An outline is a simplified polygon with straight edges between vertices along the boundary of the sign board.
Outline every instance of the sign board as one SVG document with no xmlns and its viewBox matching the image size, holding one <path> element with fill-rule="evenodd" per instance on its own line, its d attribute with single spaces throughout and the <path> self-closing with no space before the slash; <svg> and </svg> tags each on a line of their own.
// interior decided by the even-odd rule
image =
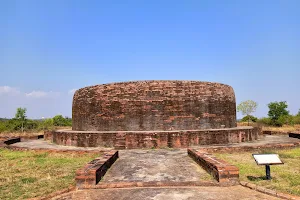
<svg viewBox="0 0 300 200">
<path fill-rule="evenodd" d="M 258 165 L 273 165 L 284 164 L 280 159 L 278 155 L 279 154 L 253 154 L 253 156 L 255 160 Z"/>
</svg>

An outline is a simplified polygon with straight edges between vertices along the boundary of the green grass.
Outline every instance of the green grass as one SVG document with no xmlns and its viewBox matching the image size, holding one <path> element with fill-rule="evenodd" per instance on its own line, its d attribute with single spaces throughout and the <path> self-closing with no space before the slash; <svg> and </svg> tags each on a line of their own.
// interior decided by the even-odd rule
<svg viewBox="0 0 300 200">
<path fill-rule="evenodd" d="M 239 152 L 230 154 L 228 153 L 220 153 L 214 154 L 218 157 L 225 160 L 230 163 L 236 165 L 240 170 L 240 180 L 251 182 L 258 185 L 271 189 L 275 189 L 275 190 L 296 195 L 300 195 L 300 148 L 296 148 L 294 149 L 286 150 L 282 150 L 266 151 L 262 150 L 259 152 Z M 257 165 L 252 156 L 252 153 L 277 153 L 281 159 L 284 163 L 284 165 L 271 165 L 271 172 L 272 180 L 265 180 L 265 166 Z"/>
<path fill-rule="evenodd" d="M 75 185 L 74 176 L 75 178 L 75 171 L 97 156 L 96 154 L 87 154 L 65 153 L 42 153 L 31 151 L 13 151 L 5 149 L 0 149 L 0 199 L 23 199 L 44 196 L 48 194 L 68 187 L 71 185 Z"/>
</svg>

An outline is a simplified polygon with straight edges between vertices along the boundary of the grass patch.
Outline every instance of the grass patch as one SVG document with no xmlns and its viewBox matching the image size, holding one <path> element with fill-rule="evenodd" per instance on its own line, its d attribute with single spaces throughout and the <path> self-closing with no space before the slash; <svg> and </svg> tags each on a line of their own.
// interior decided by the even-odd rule
<svg viewBox="0 0 300 200">
<path fill-rule="evenodd" d="M 258 185 L 271 189 L 275 189 L 275 190 L 296 195 L 300 195 L 300 148 L 294 148 L 296 149 L 266 151 L 262 150 L 259 152 L 247 152 L 225 153 L 217 153 L 215 154 L 217 157 L 237 166 L 240 170 L 240 180 L 251 182 Z M 284 165 L 275 165 L 271 166 L 271 172 L 272 180 L 265 180 L 265 165 L 257 165 L 252 156 L 252 153 L 277 153 L 281 159 L 284 163 Z"/>
<path fill-rule="evenodd" d="M 48 194 L 68 187 L 75 184 L 74 175 L 75 177 L 75 171 L 100 154 L 94 154 L 58 153 L 43 153 L 31 151 L 15 151 L 4 149 L 0 149 L 0 199 L 23 199 L 44 196 Z"/>
</svg>

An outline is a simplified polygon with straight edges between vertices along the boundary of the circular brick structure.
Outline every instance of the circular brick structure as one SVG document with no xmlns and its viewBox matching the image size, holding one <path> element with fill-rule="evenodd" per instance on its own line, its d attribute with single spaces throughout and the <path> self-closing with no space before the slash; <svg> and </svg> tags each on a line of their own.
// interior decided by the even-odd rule
<svg viewBox="0 0 300 200">
<path fill-rule="evenodd" d="M 138 81 L 134 82 L 125 82 L 99 85 L 87 87 L 77 90 L 74 95 L 73 102 L 73 111 L 72 115 L 73 123 L 73 130 L 80 131 L 152 131 L 185 130 L 214 129 L 224 127 L 229 128 L 236 127 L 236 108 L 235 95 L 233 90 L 230 86 L 218 83 L 191 81 Z"/>
<path fill-rule="evenodd" d="M 91 86 L 80 89 L 75 92 L 73 100 L 72 118 L 73 124 L 72 130 L 62 130 L 46 132 L 45 139 L 61 145 L 87 147 L 113 147 L 117 149 L 148 148 L 183 148 L 196 145 L 225 144 L 242 142 L 256 140 L 259 136 L 261 130 L 251 127 L 236 127 L 236 104 L 234 91 L 230 86 L 218 83 L 191 81 L 136 81 L 134 82 L 124 82 Z"/>
</svg>

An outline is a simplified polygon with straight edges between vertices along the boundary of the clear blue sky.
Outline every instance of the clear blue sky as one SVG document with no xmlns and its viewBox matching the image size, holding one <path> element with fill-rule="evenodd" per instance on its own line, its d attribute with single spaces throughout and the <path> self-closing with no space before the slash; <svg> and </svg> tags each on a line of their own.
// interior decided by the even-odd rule
<svg viewBox="0 0 300 200">
<path fill-rule="evenodd" d="M 292 114 L 296 113 L 300 107 L 300 21 L 300 0 L 258 0 L 240 1 L 220 0 L 194 1 L 160 0 L 78 1 L 54 0 L 44 1 L 0 0 L 0 117 L 13 117 L 17 107 L 21 106 L 26 107 L 30 118 L 52 117 L 57 114 L 71 116 L 72 98 L 72 90 L 91 85 L 113 82 L 133 80 L 194 80 L 219 82 L 231 85 L 236 93 L 237 103 L 250 99 L 258 102 L 259 106 L 255 115 L 266 116 L 268 111 L 267 104 L 272 101 L 287 101 Z"/>
</svg>

